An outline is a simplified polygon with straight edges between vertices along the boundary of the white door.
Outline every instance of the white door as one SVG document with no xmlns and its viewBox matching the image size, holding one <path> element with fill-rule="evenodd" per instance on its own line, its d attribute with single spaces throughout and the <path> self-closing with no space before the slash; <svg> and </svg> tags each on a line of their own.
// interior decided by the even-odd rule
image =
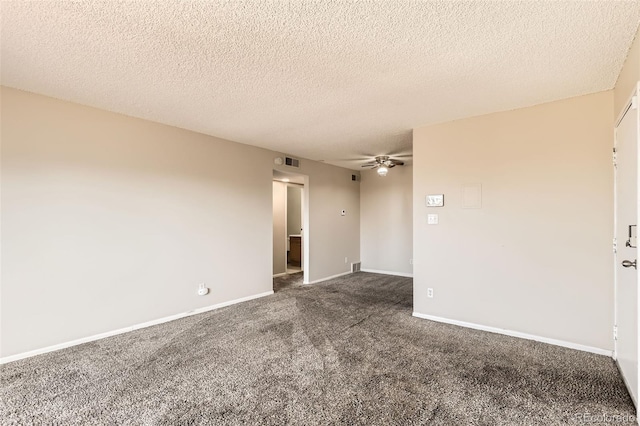
<svg viewBox="0 0 640 426">
<path fill-rule="evenodd" d="M 638 371 L 638 275 L 636 266 L 638 238 L 638 171 L 638 126 L 639 120 L 636 96 L 615 130 L 616 172 L 615 214 L 617 251 L 616 255 L 615 288 L 615 320 L 617 335 L 615 350 L 617 363 L 637 408 L 639 379 Z"/>
</svg>

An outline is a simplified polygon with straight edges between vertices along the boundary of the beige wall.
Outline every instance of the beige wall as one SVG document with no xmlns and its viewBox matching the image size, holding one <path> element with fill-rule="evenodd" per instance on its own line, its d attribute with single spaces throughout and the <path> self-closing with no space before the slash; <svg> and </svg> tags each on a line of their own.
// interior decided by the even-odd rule
<svg viewBox="0 0 640 426">
<path fill-rule="evenodd" d="M 613 93 L 609 91 L 517 110 L 476 117 L 414 130 L 414 312 L 520 332 L 608 350 L 612 350 L 613 298 L 612 239 L 613 175 L 611 159 L 613 119 Z M 482 184 L 482 208 L 462 209 L 462 187 L 466 184 Z M 445 193 L 445 208 L 425 207 L 425 196 L 431 193 Z M 439 213 L 439 225 L 426 225 L 427 212 Z M 427 298 L 427 287 L 434 288 L 434 298 Z"/>
<path fill-rule="evenodd" d="M 366 171 L 361 173 L 361 217 L 360 224 L 362 269 L 410 275 L 414 272 L 411 262 L 413 249 L 412 236 L 413 225 L 412 220 L 412 166 L 398 166 L 390 170 L 387 176 L 381 177 L 373 170 Z"/>
<path fill-rule="evenodd" d="M 2 244 L 1 356 L 9 356 L 272 290 L 272 181 L 273 159 L 280 154 L 172 127 L 2 87 L 2 194 Z M 348 270 L 343 257 L 359 258 L 359 187 L 350 180 L 351 171 L 303 159 L 299 172 L 309 176 L 310 208 L 310 273 L 313 281 Z M 197 285 L 203 282 L 212 290 L 207 296 L 196 296 Z M 339 215 L 341 207 L 351 211 L 347 218 Z"/>
<path fill-rule="evenodd" d="M 308 238 L 302 243 L 308 245 L 310 265 L 304 265 L 305 273 L 305 282 L 315 282 L 329 276 L 343 274 L 350 271 L 350 263 L 360 259 L 360 195 L 359 182 L 351 181 L 352 170 L 335 167 L 330 168 L 331 172 L 326 171 L 325 164 L 313 161 L 301 159 L 300 164 L 300 169 L 294 172 L 308 176 L 308 181 L 303 198 L 303 203 L 309 213 L 309 218 L 304 218 L 303 223 L 307 224 L 305 234 Z M 276 166 L 281 170 L 286 171 L 286 166 Z M 345 216 L 340 216 L 343 209 L 347 211 Z M 308 249 L 304 246 L 303 253 Z"/>
<path fill-rule="evenodd" d="M 273 275 L 286 273 L 286 241 L 285 237 L 286 217 L 285 211 L 287 191 L 287 185 L 281 182 L 273 181 Z"/>
<path fill-rule="evenodd" d="M 636 33 L 636 37 L 629 51 L 624 65 L 617 80 L 614 91 L 614 119 L 617 119 L 622 110 L 626 105 L 636 85 L 640 79 L 640 38 Z"/>
</svg>

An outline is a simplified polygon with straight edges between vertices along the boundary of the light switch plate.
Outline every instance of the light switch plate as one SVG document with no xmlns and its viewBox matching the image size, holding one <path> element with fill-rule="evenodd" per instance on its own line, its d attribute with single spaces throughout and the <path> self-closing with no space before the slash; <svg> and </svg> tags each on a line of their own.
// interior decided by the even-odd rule
<svg viewBox="0 0 640 426">
<path fill-rule="evenodd" d="M 438 223 L 439 217 L 438 219 L 438 214 L 428 214 L 427 217 L 427 224 L 432 225 L 437 225 Z"/>
<path fill-rule="evenodd" d="M 426 196 L 426 206 L 429 207 L 442 207 L 444 204 L 444 195 L 442 194 L 432 194 Z"/>
</svg>

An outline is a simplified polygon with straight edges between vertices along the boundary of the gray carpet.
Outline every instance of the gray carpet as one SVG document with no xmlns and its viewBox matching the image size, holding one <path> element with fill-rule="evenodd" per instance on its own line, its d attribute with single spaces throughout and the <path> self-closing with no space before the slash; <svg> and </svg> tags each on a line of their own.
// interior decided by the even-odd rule
<svg viewBox="0 0 640 426">
<path fill-rule="evenodd" d="M 290 288 L 302 286 L 303 272 L 297 272 L 299 273 L 290 274 L 279 277 L 273 280 L 273 288 L 274 292 L 278 292 Z"/>
<path fill-rule="evenodd" d="M 605 357 L 529 341 L 412 318 L 412 279 L 359 273 L 311 286 L 300 286 L 301 274 L 281 278 L 275 285 L 278 292 L 271 296 L 157 326 L 4 365 L 1 372 L 0 409 L 1 424 L 142 424 L 165 425 L 220 424 L 314 425 L 319 424 L 378 425 L 541 425 L 582 424 L 581 413 L 633 416 L 633 406 L 612 360 Z"/>
</svg>

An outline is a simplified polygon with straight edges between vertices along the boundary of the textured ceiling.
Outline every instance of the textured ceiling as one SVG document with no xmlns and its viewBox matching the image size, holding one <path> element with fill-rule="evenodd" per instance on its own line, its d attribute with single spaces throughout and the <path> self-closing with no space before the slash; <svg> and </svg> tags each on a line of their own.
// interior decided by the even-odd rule
<svg viewBox="0 0 640 426">
<path fill-rule="evenodd" d="M 293 1 L 140 2 L 1 2 L 1 84 L 201 132 L 298 156 L 358 168 L 358 163 L 338 161 L 368 155 L 411 153 L 411 129 L 416 126 L 531 105 L 613 88 L 640 19 L 640 1 L 431 1 L 411 2 Z"/>
</svg>

